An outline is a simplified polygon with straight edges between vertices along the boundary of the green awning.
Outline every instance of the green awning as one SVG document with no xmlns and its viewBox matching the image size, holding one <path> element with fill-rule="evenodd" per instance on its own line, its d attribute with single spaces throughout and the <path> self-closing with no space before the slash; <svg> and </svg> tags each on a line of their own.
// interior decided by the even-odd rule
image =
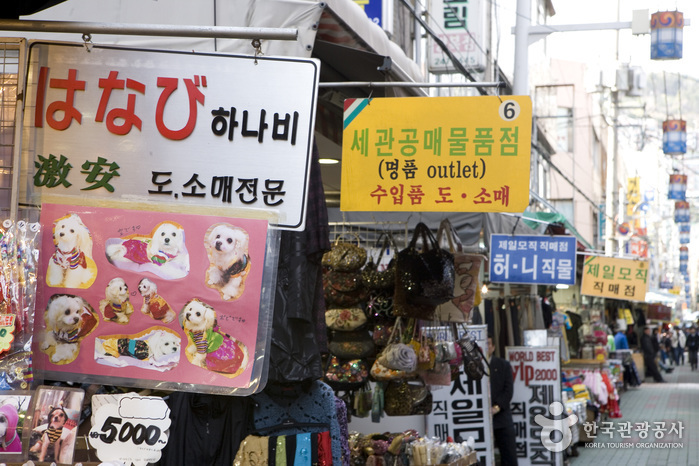
<svg viewBox="0 0 699 466">
<path fill-rule="evenodd" d="M 557 223 L 564 225 L 567 230 L 576 237 L 579 242 L 589 249 L 594 249 L 592 245 L 586 240 L 582 236 L 567 219 L 566 217 L 559 213 L 541 212 L 529 212 L 525 211 L 522 215 L 524 222 L 533 229 L 539 231 L 543 231 L 546 224 Z"/>
</svg>

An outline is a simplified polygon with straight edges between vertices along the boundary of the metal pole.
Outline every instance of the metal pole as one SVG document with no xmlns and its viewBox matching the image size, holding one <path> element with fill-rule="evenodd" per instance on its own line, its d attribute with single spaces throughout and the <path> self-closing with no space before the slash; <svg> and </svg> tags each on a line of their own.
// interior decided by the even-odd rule
<svg viewBox="0 0 699 466">
<path fill-rule="evenodd" d="M 323 82 L 319 83 L 319 88 L 324 88 L 335 87 L 339 88 L 346 87 L 375 87 L 379 88 L 396 87 L 467 87 L 490 88 L 497 88 L 505 86 L 503 82 L 453 83 L 436 83 L 430 82 L 426 83 L 408 82 L 375 82 L 353 81 L 347 81 L 345 82 Z"/>
<path fill-rule="evenodd" d="M 531 25 L 531 0 L 517 0 L 515 35 L 515 58 L 513 88 L 513 95 L 529 95 L 528 62 L 529 32 Z"/>
<path fill-rule="evenodd" d="M 224 26 L 199 26 L 177 25 L 142 24 L 108 23 L 86 22 L 54 21 L 10 20 L 4 19 L 0 21 L 0 31 L 30 31 L 48 33 L 112 34 L 119 35 L 164 36 L 236 39 L 294 40 L 298 38 L 298 29 L 289 28 L 228 27 Z"/>
</svg>

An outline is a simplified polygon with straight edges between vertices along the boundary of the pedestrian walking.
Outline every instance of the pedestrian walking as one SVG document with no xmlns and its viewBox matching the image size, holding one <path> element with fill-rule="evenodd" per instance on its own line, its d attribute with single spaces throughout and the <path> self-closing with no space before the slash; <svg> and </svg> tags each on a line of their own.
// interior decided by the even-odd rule
<svg viewBox="0 0 699 466">
<path fill-rule="evenodd" d="M 699 335 L 695 326 L 692 326 L 686 339 L 686 345 L 688 353 L 688 357 L 692 371 L 697 370 L 697 354 L 699 350 Z"/>
<path fill-rule="evenodd" d="M 641 338 L 641 344 L 646 374 L 652 376 L 655 382 L 661 383 L 665 382 L 656 365 L 655 358 L 655 351 L 653 345 L 651 334 L 651 327 L 646 326 L 643 335 Z"/>
</svg>

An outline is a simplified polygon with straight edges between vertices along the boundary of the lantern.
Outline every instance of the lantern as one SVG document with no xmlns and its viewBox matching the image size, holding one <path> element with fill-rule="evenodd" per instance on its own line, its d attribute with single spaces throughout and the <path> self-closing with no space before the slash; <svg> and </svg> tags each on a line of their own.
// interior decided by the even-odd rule
<svg viewBox="0 0 699 466">
<path fill-rule="evenodd" d="M 671 174 L 670 177 L 669 186 L 668 199 L 681 200 L 686 200 L 687 179 L 687 175 L 675 174 Z"/>
<path fill-rule="evenodd" d="M 688 265 L 688 263 L 686 262 L 680 261 L 679 268 L 680 273 L 684 274 L 687 273 Z"/>
<path fill-rule="evenodd" d="M 686 246 L 681 246 L 680 249 L 680 261 L 688 261 L 689 259 L 689 248 Z"/>
<path fill-rule="evenodd" d="M 675 201 L 675 207 L 674 218 L 676 223 L 685 223 L 690 222 L 690 206 L 689 202 L 683 201 Z"/>
<path fill-rule="evenodd" d="M 677 11 L 671 12 L 658 12 L 651 15 L 651 59 L 657 60 L 676 59 L 682 58 L 683 30 L 684 21 L 682 13 Z"/>
<path fill-rule="evenodd" d="M 681 155 L 686 153 L 687 145 L 686 121 L 673 119 L 674 120 L 667 120 L 663 122 L 663 153 L 667 155 Z"/>
<path fill-rule="evenodd" d="M 689 223 L 682 223 L 680 224 L 679 225 L 679 243 L 682 244 L 689 244 L 690 242 L 690 232 L 691 228 Z"/>
</svg>

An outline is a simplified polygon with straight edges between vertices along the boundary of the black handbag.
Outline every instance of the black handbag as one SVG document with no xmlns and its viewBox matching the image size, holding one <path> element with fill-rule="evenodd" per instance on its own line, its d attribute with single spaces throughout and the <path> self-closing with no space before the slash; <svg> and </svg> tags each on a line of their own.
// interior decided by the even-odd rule
<svg viewBox="0 0 699 466">
<path fill-rule="evenodd" d="M 424 223 L 420 222 L 416 225 L 412 239 L 407 248 L 400 251 L 396 259 L 396 279 L 394 295 L 394 312 L 398 315 L 419 318 L 425 320 L 432 320 L 436 306 L 449 300 L 453 297 L 455 273 L 453 254 L 439 247 L 434 235 Z M 422 242 L 422 249 L 418 250 L 417 243 L 420 238 Z"/>
<path fill-rule="evenodd" d="M 487 375 L 490 376 L 490 368 L 486 358 L 481 349 L 473 337 L 466 331 L 463 335 L 457 342 L 461 348 L 462 352 L 464 371 L 470 379 L 478 381 L 482 379 L 484 375 L 486 375 L 485 367 L 489 368 L 488 369 Z"/>
</svg>

